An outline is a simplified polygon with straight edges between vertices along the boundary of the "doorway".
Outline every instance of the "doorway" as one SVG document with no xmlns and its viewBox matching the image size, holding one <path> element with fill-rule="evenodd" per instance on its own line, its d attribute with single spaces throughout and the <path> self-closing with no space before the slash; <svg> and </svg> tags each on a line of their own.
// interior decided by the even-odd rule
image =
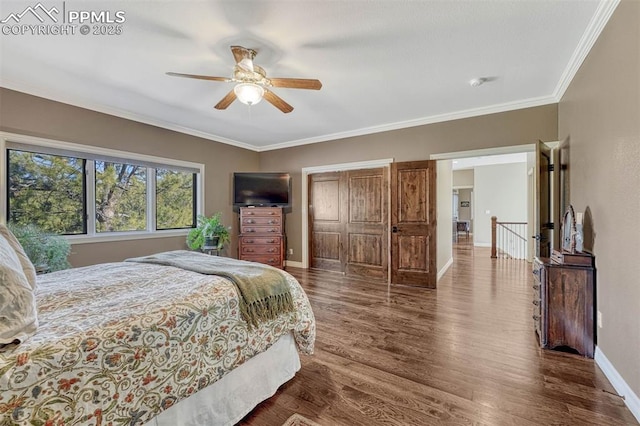
<svg viewBox="0 0 640 426">
<path fill-rule="evenodd" d="M 458 214 L 457 218 L 451 213 L 450 219 L 444 210 L 439 209 L 440 223 L 448 219 L 453 221 L 452 232 L 457 232 L 456 221 L 462 217 L 461 207 L 463 200 L 462 192 L 468 192 L 469 203 L 467 220 L 471 220 L 470 227 L 470 243 L 467 251 L 472 252 L 474 247 L 491 247 L 491 217 L 495 216 L 500 220 L 514 222 L 525 222 L 531 224 L 535 219 L 531 205 L 534 195 L 531 189 L 529 173 L 535 168 L 535 144 L 432 155 L 432 159 L 451 161 L 452 176 L 451 195 L 456 191 L 458 198 Z M 460 233 L 458 241 L 466 244 L 466 233 Z M 522 236 L 527 240 L 531 239 L 532 231 L 525 231 Z M 448 255 L 451 259 L 461 252 L 453 249 Z M 462 179 L 456 174 L 461 173 L 469 175 Z M 452 240 L 455 244 L 456 236 L 452 234 Z M 521 164 L 518 166 L 506 166 L 515 163 Z M 512 195 L 504 196 L 503 190 Z M 517 177 L 512 179 L 513 173 L 517 173 Z M 443 275 L 445 270 L 438 273 Z"/>
</svg>

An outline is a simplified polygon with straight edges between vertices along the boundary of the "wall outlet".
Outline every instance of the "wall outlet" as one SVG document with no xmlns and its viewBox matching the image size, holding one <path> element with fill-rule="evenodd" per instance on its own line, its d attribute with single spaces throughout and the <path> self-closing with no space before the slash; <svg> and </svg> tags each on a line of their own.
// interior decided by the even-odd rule
<svg viewBox="0 0 640 426">
<path fill-rule="evenodd" d="M 602 315 L 601 311 L 597 311 L 597 322 L 598 328 L 603 328 Z"/>
<path fill-rule="evenodd" d="M 294 253 L 292 248 L 289 248 L 287 251 L 289 255 L 293 255 L 293 253 Z"/>
</svg>

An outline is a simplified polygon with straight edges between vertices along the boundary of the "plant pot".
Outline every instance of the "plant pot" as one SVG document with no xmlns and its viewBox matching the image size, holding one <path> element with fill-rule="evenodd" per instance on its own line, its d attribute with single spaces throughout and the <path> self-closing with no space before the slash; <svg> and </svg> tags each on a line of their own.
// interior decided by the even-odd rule
<svg viewBox="0 0 640 426">
<path fill-rule="evenodd" d="M 218 247 L 219 241 L 219 237 L 217 236 L 214 236 L 210 237 L 205 237 L 203 249 L 217 249 Z"/>
</svg>

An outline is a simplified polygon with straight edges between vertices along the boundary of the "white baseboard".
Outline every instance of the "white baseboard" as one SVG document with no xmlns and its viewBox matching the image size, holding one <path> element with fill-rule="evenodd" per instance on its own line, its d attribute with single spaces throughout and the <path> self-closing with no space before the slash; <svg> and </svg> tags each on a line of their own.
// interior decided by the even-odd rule
<svg viewBox="0 0 640 426">
<path fill-rule="evenodd" d="M 450 257 L 446 264 L 438 271 L 437 276 L 437 282 L 439 281 L 453 263 L 453 257 Z"/>
<path fill-rule="evenodd" d="M 479 242 L 474 242 L 474 247 L 491 247 L 491 243 Z"/>
<path fill-rule="evenodd" d="M 623 397 L 623 401 L 640 424 L 640 399 L 629 386 L 601 350 L 596 345 L 594 360 L 614 387 L 617 393 Z"/>
<path fill-rule="evenodd" d="M 303 268 L 303 263 L 298 261 L 294 261 L 286 260 L 285 262 L 285 266 L 297 267 L 298 268 Z"/>
</svg>

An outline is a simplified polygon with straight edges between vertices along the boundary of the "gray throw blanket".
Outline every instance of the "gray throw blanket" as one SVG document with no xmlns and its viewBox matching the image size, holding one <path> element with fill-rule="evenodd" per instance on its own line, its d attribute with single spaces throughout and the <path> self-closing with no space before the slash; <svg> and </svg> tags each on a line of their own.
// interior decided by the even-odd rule
<svg viewBox="0 0 640 426">
<path fill-rule="evenodd" d="M 217 275 L 230 279 L 237 287 L 239 294 L 239 301 L 241 315 L 249 325 L 257 327 L 260 321 L 272 320 L 282 313 L 294 311 L 293 299 L 285 276 L 277 269 L 260 264 L 184 250 L 177 250 L 141 257 L 125 259 L 129 262 L 148 263 L 175 267 L 207 275 Z"/>
</svg>

